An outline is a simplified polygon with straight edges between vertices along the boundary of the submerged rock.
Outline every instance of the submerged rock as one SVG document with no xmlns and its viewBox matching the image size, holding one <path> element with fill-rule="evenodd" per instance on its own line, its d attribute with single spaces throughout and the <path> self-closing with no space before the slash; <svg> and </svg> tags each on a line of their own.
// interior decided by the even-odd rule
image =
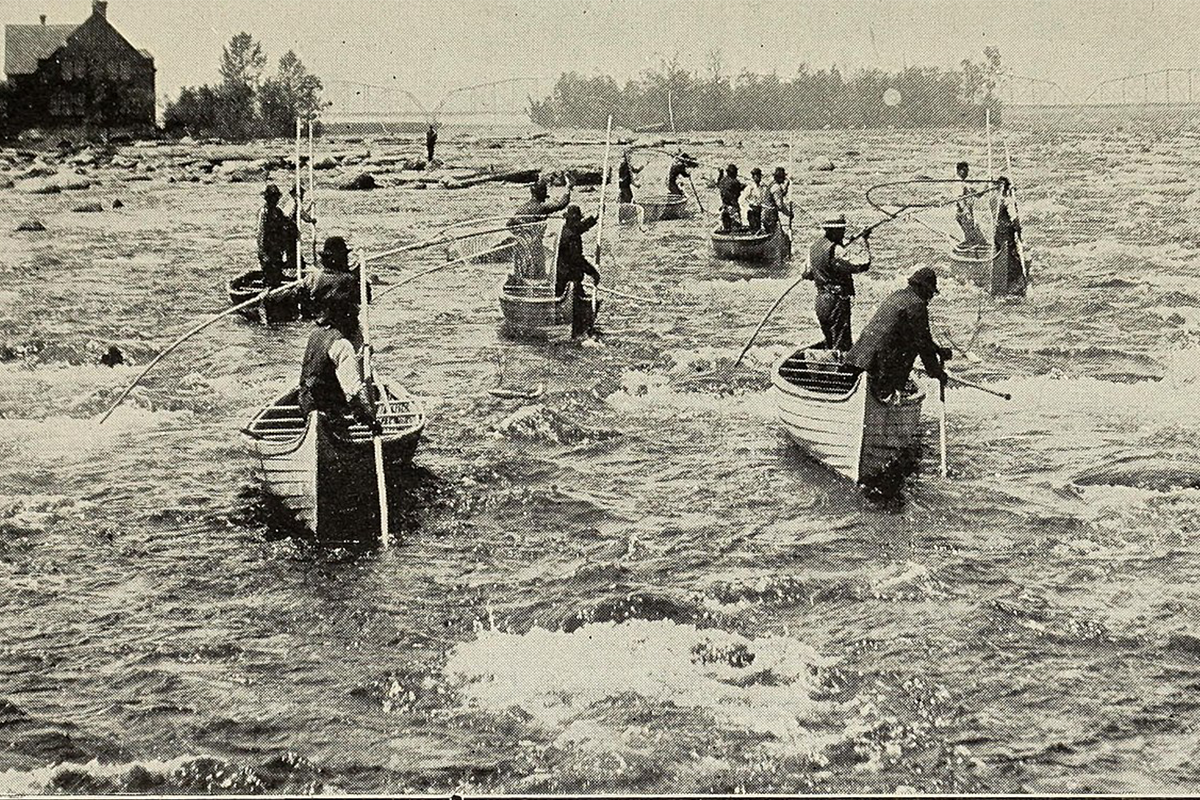
<svg viewBox="0 0 1200 800">
<path fill-rule="evenodd" d="M 21 232 L 38 232 L 45 231 L 46 229 L 43 223 L 36 219 L 30 219 L 21 222 L 16 226 L 16 231 Z"/>
<path fill-rule="evenodd" d="M 338 186 L 339 189 L 346 190 L 369 190 L 377 188 L 377 183 L 375 177 L 370 173 L 361 173 L 348 180 L 341 182 Z"/>
<path fill-rule="evenodd" d="M 105 211 L 103 204 L 98 201 L 93 201 L 73 207 L 72 211 L 76 213 L 95 213 Z"/>
</svg>

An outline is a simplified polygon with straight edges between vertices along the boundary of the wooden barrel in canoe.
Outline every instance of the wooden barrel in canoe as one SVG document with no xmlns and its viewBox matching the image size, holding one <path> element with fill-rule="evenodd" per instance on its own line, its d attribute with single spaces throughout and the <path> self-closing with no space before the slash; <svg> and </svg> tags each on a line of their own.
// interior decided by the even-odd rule
<svg viewBox="0 0 1200 800">
<path fill-rule="evenodd" d="M 719 259 L 769 263 L 778 263 L 791 256 L 791 244 L 784 229 L 780 226 L 770 233 L 764 232 L 733 231 L 726 233 L 719 228 L 713 231 L 711 238 L 714 253 Z"/>
<path fill-rule="evenodd" d="M 772 374 L 772 390 L 779 420 L 790 438 L 809 455 L 855 483 L 869 483 L 897 465 L 907 463 L 915 450 L 924 395 L 910 380 L 894 403 L 883 403 L 869 390 L 867 374 L 854 372 L 842 364 L 840 352 L 810 347 L 798 350 L 776 362 Z"/>
<path fill-rule="evenodd" d="M 293 292 L 286 292 L 239 311 L 246 319 L 267 324 L 281 323 L 293 321 L 303 316 L 304 292 L 299 289 Z M 250 300 L 263 292 L 265 288 L 262 270 L 252 270 L 229 280 L 226 284 L 231 305 L 237 305 Z M 290 276 L 285 276 L 285 282 L 295 280 Z"/>
<path fill-rule="evenodd" d="M 303 417 L 298 404 L 298 390 L 294 390 L 257 412 L 242 432 L 255 463 L 255 473 L 265 492 L 277 498 L 313 535 L 330 540 L 366 540 L 379 536 L 379 507 L 372 435 L 366 427 L 357 423 L 347 426 L 332 423 L 323 412 L 313 412 Z M 377 412 L 384 429 L 383 440 L 384 472 L 389 489 L 399 489 L 402 468 L 413 456 L 425 424 L 425 414 L 419 402 L 402 390 L 381 382 L 386 397 L 377 402 Z"/>
</svg>

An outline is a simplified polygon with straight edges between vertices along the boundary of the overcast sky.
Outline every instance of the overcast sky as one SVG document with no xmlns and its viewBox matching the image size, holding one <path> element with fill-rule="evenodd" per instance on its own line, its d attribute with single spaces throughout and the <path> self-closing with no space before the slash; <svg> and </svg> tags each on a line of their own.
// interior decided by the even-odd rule
<svg viewBox="0 0 1200 800">
<path fill-rule="evenodd" d="M 450 88 L 515 76 L 540 77 L 547 86 L 561 71 L 605 72 L 624 79 L 675 54 L 686 68 L 704 70 L 710 51 L 721 50 L 726 70 L 793 73 L 798 65 L 899 68 L 906 64 L 953 66 L 966 57 L 979 58 L 985 45 L 999 46 L 1006 67 L 1017 73 L 1057 81 L 1075 100 L 1084 97 L 1098 81 L 1136 72 L 1200 64 L 1200 3 L 1196 0 L 744 0 L 733 2 L 695 0 L 312 0 L 109 0 L 109 18 L 136 46 L 149 49 L 157 59 L 159 94 L 175 94 L 181 85 L 214 81 L 221 47 L 234 34 L 245 29 L 260 39 L 273 62 L 290 47 L 321 77 L 403 85 L 430 107 Z M 42 12 L 58 23 L 81 22 L 90 12 L 91 0 L 0 0 L 0 23 L 35 23 Z"/>
</svg>

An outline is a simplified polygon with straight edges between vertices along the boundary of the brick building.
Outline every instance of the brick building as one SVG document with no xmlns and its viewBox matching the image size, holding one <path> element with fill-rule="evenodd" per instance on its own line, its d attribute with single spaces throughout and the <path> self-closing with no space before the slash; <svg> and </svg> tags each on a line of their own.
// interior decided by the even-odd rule
<svg viewBox="0 0 1200 800">
<path fill-rule="evenodd" d="M 5 25 L 5 72 L 9 85 L 7 102 L 8 122 L 15 129 L 69 127 L 142 128 L 155 125 L 156 109 L 154 58 L 146 51 L 135 48 L 108 21 L 106 0 L 94 0 L 92 15 L 80 25 L 50 25 L 43 14 L 39 25 Z"/>
</svg>

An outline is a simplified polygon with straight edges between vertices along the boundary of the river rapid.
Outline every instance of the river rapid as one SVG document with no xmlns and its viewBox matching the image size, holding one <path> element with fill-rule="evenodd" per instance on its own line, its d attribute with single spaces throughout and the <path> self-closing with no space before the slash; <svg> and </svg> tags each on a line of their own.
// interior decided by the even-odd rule
<svg viewBox="0 0 1200 800">
<path fill-rule="evenodd" d="M 948 392 L 949 480 L 937 476 L 937 392 L 924 404 L 924 461 L 900 498 L 880 503 L 800 454 L 775 423 L 767 370 L 784 349 L 818 339 L 809 283 L 786 301 L 732 381 L 683 381 L 731 361 L 774 298 L 798 275 L 802 260 L 773 272 L 710 258 L 711 215 L 638 227 L 606 224 L 605 284 L 667 299 L 661 307 L 610 298 L 601 313 L 599 346 L 517 344 L 498 337 L 501 265 L 453 266 L 388 294 L 371 311 L 379 368 L 429 402 L 429 422 L 397 521 L 397 547 L 323 547 L 279 523 L 255 488 L 239 431 L 255 410 L 295 382 L 307 325 L 260 327 L 229 317 L 186 344 L 101 428 L 95 419 L 138 368 L 96 363 L 111 343 L 140 365 L 195 321 L 227 304 L 222 282 L 251 262 L 259 184 L 103 181 L 87 192 L 121 210 L 71 214 L 76 197 L 5 192 L 1 229 L 37 215 L 48 231 L 0 235 L 0 489 L 0 792 L 464 791 L 468 792 L 959 791 L 1194 791 L 1200 742 L 1200 542 L 1200 468 L 1193 445 L 1200 416 L 1199 138 L 1191 130 L 1086 132 L 1006 132 L 1035 280 L 1024 300 L 986 298 L 949 269 L 944 239 L 913 221 L 882 226 L 873 238 L 876 265 L 858 281 L 854 328 L 921 263 L 939 268 L 943 291 L 930 306 L 936 335 L 954 339 L 960 374 L 1014 395 L 1011 402 L 961 388 Z M 863 192 L 883 181 L 951 176 L 956 160 L 986 161 L 983 137 L 971 131 L 827 131 L 795 135 L 796 200 L 817 214 L 844 211 L 858 224 L 875 219 Z M 494 184 L 463 191 L 386 187 L 368 193 L 317 189 L 321 227 L 371 251 L 433 235 L 445 222 L 506 212 L 528 196 L 521 185 Z M 788 165 L 788 134 L 744 133 L 686 147 L 706 164 Z M 494 160 L 522 163 L 600 162 L 603 146 L 542 141 L 495 147 Z M 382 262 L 376 276 L 385 285 L 446 259 L 438 248 Z M 547 392 L 534 403 L 493 398 L 487 388 L 543 384 Z M 441 146 L 450 163 L 480 146 L 447 134 Z M 656 191 L 668 163 L 658 156 L 640 178 Z M 797 255 L 817 232 L 798 216 Z M 703 178 L 696 183 L 710 213 L 718 200 Z M 934 227 L 951 225 L 952 210 L 928 214 Z M 375 148 L 416 156 L 417 142 Z M 832 159 L 833 172 L 805 168 L 816 157 Z"/>
</svg>

